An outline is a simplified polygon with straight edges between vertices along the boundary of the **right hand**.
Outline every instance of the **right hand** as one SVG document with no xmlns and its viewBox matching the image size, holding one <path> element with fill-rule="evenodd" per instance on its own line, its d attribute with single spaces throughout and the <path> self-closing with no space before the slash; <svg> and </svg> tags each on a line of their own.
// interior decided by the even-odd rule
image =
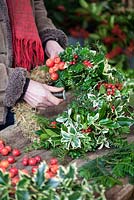
<svg viewBox="0 0 134 200">
<path fill-rule="evenodd" d="M 64 101 L 62 100 L 64 99 L 60 99 L 54 96 L 51 92 L 60 92 L 64 90 L 64 88 L 60 88 L 47 85 L 48 84 L 44 84 L 31 80 L 30 81 L 30 82 L 24 97 L 24 99 L 31 107 L 36 108 L 40 108 L 38 107 L 44 108 L 48 108 L 46 107 L 57 105 Z"/>
</svg>

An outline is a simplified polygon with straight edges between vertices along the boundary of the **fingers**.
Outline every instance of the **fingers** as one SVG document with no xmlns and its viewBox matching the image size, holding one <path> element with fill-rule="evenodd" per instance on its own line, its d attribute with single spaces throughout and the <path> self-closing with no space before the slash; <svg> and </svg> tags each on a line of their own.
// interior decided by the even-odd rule
<svg viewBox="0 0 134 200">
<path fill-rule="evenodd" d="M 43 83 L 43 87 L 51 92 L 60 92 L 64 90 L 64 88 L 62 87 L 58 88 L 58 87 L 51 86 L 44 84 Z"/>
<path fill-rule="evenodd" d="M 48 97 L 49 101 L 55 105 L 57 105 L 61 103 L 62 101 L 63 103 L 63 99 L 60 99 L 56 97 L 50 93 Z"/>
</svg>

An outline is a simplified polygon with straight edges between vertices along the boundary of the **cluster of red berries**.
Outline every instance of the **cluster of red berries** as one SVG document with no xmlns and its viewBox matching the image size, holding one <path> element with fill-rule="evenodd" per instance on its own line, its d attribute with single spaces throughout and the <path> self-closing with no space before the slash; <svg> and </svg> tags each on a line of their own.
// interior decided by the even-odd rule
<svg viewBox="0 0 134 200">
<path fill-rule="evenodd" d="M 97 86 L 98 90 L 100 89 L 101 85 L 102 85 L 106 88 L 107 94 L 107 95 L 111 95 L 114 96 L 115 94 L 116 89 L 121 90 L 122 88 L 122 84 L 120 83 L 113 84 L 111 83 L 105 83 L 99 82 Z"/>
<path fill-rule="evenodd" d="M 91 67 L 89 68 L 93 67 L 92 63 L 88 60 L 84 60 L 83 63 L 86 67 Z"/>
<path fill-rule="evenodd" d="M 82 131 L 81 132 L 85 134 L 88 134 L 92 132 L 92 131 L 91 127 L 86 128 L 88 129 L 82 129 Z"/>
<path fill-rule="evenodd" d="M 56 158 L 52 158 L 49 163 L 48 166 L 49 166 L 47 171 L 46 172 L 45 176 L 48 180 L 49 179 L 53 177 L 56 176 L 57 172 L 59 168 L 58 164 L 58 160 Z"/>
<path fill-rule="evenodd" d="M 73 56 L 74 59 L 68 64 L 73 65 L 77 63 L 78 59 L 79 56 L 77 54 Z M 93 67 L 92 63 L 88 60 L 85 60 L 81 63 L 87 67 Z"/>
<path fill-rule="evenodd" d="M 46 60 L 46 66 L 50 68 L 49 69 L 50 78 L 55 81 L 58 80 L 59 76 L 57 72 L 59 71 L 57 70 L 64 70 L 64 68 L 65 62 L 61 61 L 60 57 L 56 56 L 58 57 L 53 58 L 55 59 L 50 58 Z"/>
<path fill-rule="evenodd" d="M 24 168 L 20 170 L 15 165 L 11 165 L 14 164 L 17 160 L 17 156 L 18 158 L 21 154 L 20 150 L 16 148 L 12 149 L 11 146 L 7 145 L 6 145 L 4 140 L 0 139 L 0 154 L 6 158 L 0 160 L 0 170 L 3 172 L 8 172 L 11 179 L 12 186 L 16 186 L 16 185 L 19 181 L 19 170 L 26 174 L 29 174 L 29 176 L 32 172 L 32 174 L 36 172 L 42 159 L 39 155 L 33 157 L 29 157 L 25 156 L 23 157 L 21 162 L 23 167 L 30 166 L 31 166 L 31 173 L 26 169 Z M 46 174 L 43 175 L 48 179 L 55 176 L 57 174 L 58 166 L 58 161 L 56 158 L 52 158 L 50 161 L 50 163 L 48 165 L 49 167 L 46 173 Z"/>
<path fill-rule="evenodd" d="M 52 121 L 50 124 L 50 125 L 52 128 L 56 128 L 57 122 L 56 121 Z"/>
<path fill-rule="evenodd" d="M 73 60 L 68 63 L 71 65 L 75 65 L 76 64 L 78 59 L 78 55 L 77 54 L 73 56 Z"/>
</svg>

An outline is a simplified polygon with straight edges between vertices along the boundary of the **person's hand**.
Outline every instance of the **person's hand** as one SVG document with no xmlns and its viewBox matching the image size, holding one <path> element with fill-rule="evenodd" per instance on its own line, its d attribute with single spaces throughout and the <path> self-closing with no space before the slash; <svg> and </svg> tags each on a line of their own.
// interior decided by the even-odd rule
<svg viewBox="0 0 134 200">
<path fill-rule="evenodd" d="M 58 56 L 59 53 L 64 51 L 64 49 L 58 44 L 59 43 L 53 40 L 49 40 L 49 42 L 48 40 L 46 44 L 45 51 L 46 55 L 50 58 L 54 58 L 54 57 Z"/>
<path fill-rule="evenodd" d="M 59 92 L 64 90 L 64 88 L 59 88 L 40 83 L 32 80 L 30 80 L 30 82 L 24 97 L 24 100 L 30 105 L 32 106 L 30 107 L 37 108 L 48 108 L 46 107 L 57 105 L 63 101 L 63 99 L 60 99 L 54 96 L 51 92 Z"/>
</svg>

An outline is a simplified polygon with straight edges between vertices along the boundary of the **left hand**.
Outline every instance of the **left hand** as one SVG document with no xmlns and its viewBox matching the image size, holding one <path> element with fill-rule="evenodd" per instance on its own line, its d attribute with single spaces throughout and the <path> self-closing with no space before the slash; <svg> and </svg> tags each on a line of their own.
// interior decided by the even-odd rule
<svg viewBox="0 0 134 200">
<path fill-rule="evenodd" d="M 45 51 L 46 55 L 50 58 L 54 58 L 54 57 L 58 56 L 59 53 L 64 51 L 64 49 L 58 44 L 59 43 L 53 40 L 49 40 L 49 42 L 48 40 L 46 44 Z"/>
</svg>

